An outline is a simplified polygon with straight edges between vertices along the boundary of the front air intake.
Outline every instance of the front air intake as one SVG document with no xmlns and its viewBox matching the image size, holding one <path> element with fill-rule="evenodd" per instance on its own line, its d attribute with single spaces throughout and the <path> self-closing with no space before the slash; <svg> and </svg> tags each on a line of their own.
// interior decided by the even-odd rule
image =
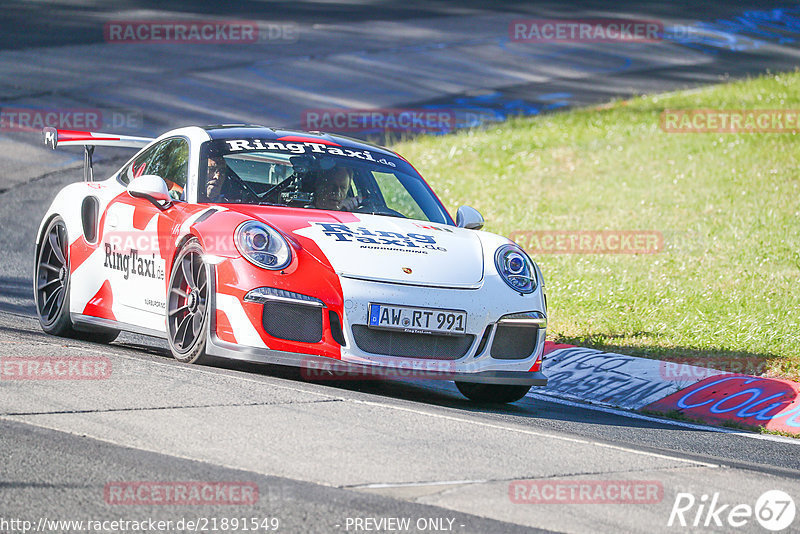
<svg viewBox="0 0 800 534">
<path fill-rule="evenodd" d="M 523 326 L 498 324 L 492 344 L 491 349 L 491 357 L 496 359 L 511 360 L 520 360 L 528 358 L 534 352 L 538 338 L 538 327 L 534 326 Z"/>
<path fill-rule="evenodd" d="M 265 332 L 271 336 L 285 340 L 312 343 L 321 342 L 323 330 L 322 317 L 322 308 L 315 306 L 278 301 L 266 301 L 263 305 L 262 321 Z"/>
<path fill-rule="evenodd" d="M 353 325 L 352 330 L 354 340 L 359 349 L 369 353 L 389 356 L 422 359 L 449 360 L 458 360 L 467 354 L 475 339 L 475 335 L 454 336 L 430 334 L 422 334 L 372 329 L 364 325 Z"/>
</svg>

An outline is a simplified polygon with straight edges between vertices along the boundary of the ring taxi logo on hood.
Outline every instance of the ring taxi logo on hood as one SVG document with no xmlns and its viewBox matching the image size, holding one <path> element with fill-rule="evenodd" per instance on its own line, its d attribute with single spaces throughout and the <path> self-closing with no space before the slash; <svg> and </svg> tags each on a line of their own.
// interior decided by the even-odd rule
<svg viewBox="0 0 800 534">
<path fill-rule="evenodd" d="M 399 247 L 420 248 L 431 250 L 446 251 L 445 247 L 437 246 L 435 238 L 431 235 L 418 233 L 404 233 L 391 231 L 371 230 L 364 227 L 357 227 L 353 228 L 343 223 L 328 223 L 318 222 L 314 224 L 322 228 L 324 235 L 334 237 L 336 241 L 347 242 L 354 242 L 377 245 L 386 245 Z"/>
</svg>

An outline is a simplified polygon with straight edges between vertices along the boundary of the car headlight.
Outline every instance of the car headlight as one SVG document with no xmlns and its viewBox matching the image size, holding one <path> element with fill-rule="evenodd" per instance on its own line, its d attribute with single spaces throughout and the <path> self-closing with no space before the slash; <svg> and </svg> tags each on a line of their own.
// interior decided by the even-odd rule
<svg viewBox="0 0 800 534">
<path fill-rule="evenodd" d="M 497 249 L 495 257 L 495 262 L 498 272 L 507 285 L 519 293 L 532 293 L 537 287 L 536 270 L 532 261 L 523 250 L 514 245 L 504 245 Z"/>
<path fill-rule="evenodd" d="M 256 221 L 247 221 L 239 226 L 235 233 L 235 241 L 237 249 L 246 259 L 255 265 L 264 269 L 277 270 L 285 268 L 291 262 L 291 249 L 282 235 L 266 224 Z"/>
</svg>

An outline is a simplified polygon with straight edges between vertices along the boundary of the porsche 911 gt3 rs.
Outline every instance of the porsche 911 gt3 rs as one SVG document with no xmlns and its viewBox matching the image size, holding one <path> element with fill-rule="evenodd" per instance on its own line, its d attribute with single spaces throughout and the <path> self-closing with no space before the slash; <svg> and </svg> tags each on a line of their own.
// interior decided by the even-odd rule
<svg viewBox="0 0 800 534">
<path fill-rule="evenodd" d="M 504 237 L 482 231 L 483 219 L 476 210 L 462 205 L 454 221 L 426 182 L 406 160 L 390 150 L 348 138 L 317 132 L 286 131 L 251 124 L 179 128 L 154 139 L 100 133 L 44 129 L 44 141 L 50 146 L 85 146 L 84 180 L 67 186 L 56 195 L 39 228 L 36 245 L 34 292 L 41 328 L 53 335 L 82 337 L 109 342 L 122 330 L 166 338 L 175 359 L 192 364 L 219 357 L 298 366 L 323 372 L 332 364 L 356 371 L 353 376 L 406 376 L 453 380 L 464 395 L 481 402 L 513 402 L 547 381 L 540 369 L 547 323 L 544 284 L 540 270 L 522 249 Z M 96 146 L 139 148 L 138 152 L 109 179 L 94 181 L 91 157 Z"/>
</svg>

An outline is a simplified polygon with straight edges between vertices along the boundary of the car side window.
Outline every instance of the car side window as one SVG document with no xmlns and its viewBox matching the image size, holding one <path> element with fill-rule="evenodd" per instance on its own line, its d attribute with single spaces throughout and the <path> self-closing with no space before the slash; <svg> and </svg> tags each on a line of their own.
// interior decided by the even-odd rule
<svg viewBox="0 0 800 534">
<path fill-rule="evenodd" d="M 160 152 L 155 162 L 158 172 L 153 172 L 163 178 L 170 185 L 180 186 L 181 192 L 186 185 L 188 173 L 188 166 L 189 144 L 185 139 L 177 138 L 170 141 L 164 150 Z"/>
<path fill-rule="evenodd" d="M 160 143 L 151 147 L 140 154 L 125 167 L 119 175 L 119 179 L 123 184 L 127 185 L 135 178 L 145 174 L 144 170 L 148 167 L 147 162 L 151 159 L 153 155 L 160 147 L 164 143 Z"/>
<path fill-rule="evenodd" d="M 163 141 L 152 147 L 134 159 L 123 171 L 120 176 L 123 183 L 127 184 L 135 178 L 147 174 L 157 175 L 164 179 L 173 198 L 177 200 L 183 198 L 188 175 L 188 164 L 189 144 L 184 138 L 171 138 Z"/>
</svg>

